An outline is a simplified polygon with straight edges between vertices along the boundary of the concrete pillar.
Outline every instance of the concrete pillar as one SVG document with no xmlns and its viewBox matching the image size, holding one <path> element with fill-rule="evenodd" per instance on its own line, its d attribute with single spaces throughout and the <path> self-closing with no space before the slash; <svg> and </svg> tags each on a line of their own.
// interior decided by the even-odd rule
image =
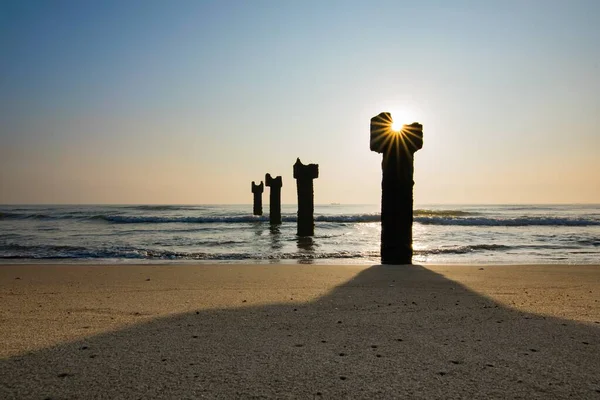
<svg viewBox="0 0 600 400">
<path fill-rule="evenodd" d="M 270 213 L 269 215 L 271 224 L 281 224 L 281 194 L 282 180 L 281 176 L 277 176 L 276 178 L 272 178 L 270 174 L 266 173 L 265 180 L 266 186 L 270 187 Z"/>
<path fill-rule="evenodd" d="M 298 204 L 297 233 L 298 236 L 314 236 L 314 202 L 313 179 L 318 178 L 318 164 L 303 165 L 298 157 L 293 167 L 293 175 L 297 182 Z"/>
<path fill-rule="evenodd" d="M 253 180 L 251 189 L 254 196 L 253 209 L 253 215 L 259 215 L 259 216 L 263 214 L 262 207 L 262 194 L 264 190 L 264 185 L 262 181 L 261 180 L 260 185 L 256 185 Z"/>
<path fill-rule="evenodd" d="M 404 125 L 400 131 L 392 131 L 392 118 L 390 113 L 383 112 L 371 119 L 370 134 L 370 150 L 383 154 L 382 167 L 381 235 L 381 264 L 412 264 L 413 185 L 414 153 L 423 147 L 423 126 L 416 122 L 409 125 Z"/>
</svg>

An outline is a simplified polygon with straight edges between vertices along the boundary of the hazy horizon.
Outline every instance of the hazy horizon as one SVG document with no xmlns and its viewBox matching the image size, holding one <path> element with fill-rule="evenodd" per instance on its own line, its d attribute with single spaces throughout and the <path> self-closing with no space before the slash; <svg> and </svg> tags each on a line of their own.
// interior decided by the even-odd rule
<svg viewBox="0 0 600 400">
<path fill-rule="evenodd" d="M 278 2 L 274 1 L 94 1 L 2 1 L 0 11 L 0 204 L 248 204 L 252 202 L 251 182 L 264 180 L 265 173 L 283 177 L 282 204 L 296 204 L 296 187 L 291 168 L 298 156 L 304 163 L 319 163 L 320 177 L 314 181 L 316 204 L 378 204 L 381 193 L 381 155 L 369 151 L 369 120 L 381 111 L 389 111 L 407 123 L 418 121 L 424 125 L 424 147 L 415 154 L 415 204 L 600 204 L 600 24 L 600 2 L 592 1 L 415 2 L 395 1 Z M 262 199 L 269 201 L 267 187 Z"/>
<path fill-rule="evenodd" d="M 224 206 L 247 206 L 252 209 L 253 202 L 248 202 L 244 203 L 0 203 L 3 206 L 147 206 Z M 418 203 L 414 202 L 414 207 L 433 206 L 579 206 L 595 206 L 600 205 L 600 203 L 503 203 Z M 315 202 L 315 206 L 329 206 L 333 205 L 350 206 L 376 206 L 381 203 L 346 203 L 342 202 L 328 203 L 319 203 Z M 265 212 L 268 216 L 268 207 L 270 203 L 264 200 L 268 198 L 268 192 L 263 198 L 263 207 L 266 207 Z M 281 203 L 282 206 L 292 206 L 297 205 L 297 201 L 293 203 Z"/>
</svg>

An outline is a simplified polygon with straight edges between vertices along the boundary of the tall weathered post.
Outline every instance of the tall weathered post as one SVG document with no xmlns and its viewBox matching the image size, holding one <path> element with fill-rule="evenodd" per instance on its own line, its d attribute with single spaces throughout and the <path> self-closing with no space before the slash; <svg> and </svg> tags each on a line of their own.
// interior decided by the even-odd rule
<svg viewBox="0 0 600 400">
<path fill-rule="evenodd" d="M 293 167 L 293 175 L 297 182 L 298 207 L 297 222 L 297 236 L 314 236 L 314 202 L 313 179 L 318 178 L 318 164 L 303 165 L 298 157 Z"/>
<path fill-rule="evenodd" d="M 262 181 L 261 180 L 260 185 L 256 185 L 253 180 L 251 189 L 254 196 L 253 209 L 253 215 L 259 215 L 259 216 L 263 214 L 262 207 L 262 194 L 264 190 L 264 185 Z"/>
<path fill-rule="evenodd" d="M 281 176 L 277 176 L 276 178 L 272 178 L 270 174 L 266 173 L 265 180 L 266 186 L 270 187 L 270 211 L 269 218 L 271 224 L 281 224 L 281 194 L 282 180 Z"/>
<path fill-rule="evenodd" d="M 383 154 L 382 167 L 381 235 L 381 264 L 412 264 L 413 189 L 414 153 L 423 147 L 423 126 L 416 122 L 409 125 L 405 125 L 399 130 L 392 130 L 392 118 L 390 113 L 383 112 L 371 119 L 370 132 L 370 150 Z"/>
</svg>

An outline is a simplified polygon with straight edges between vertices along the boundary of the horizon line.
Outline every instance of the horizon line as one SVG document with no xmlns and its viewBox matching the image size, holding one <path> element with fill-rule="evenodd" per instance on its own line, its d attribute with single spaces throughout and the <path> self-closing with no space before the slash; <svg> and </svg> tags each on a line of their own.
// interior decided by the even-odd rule
<svg viewBox="0 0 600 400">
<path fill-rule="evenodd" d="M 0 203 L 0 206 L 252 206 L 252 203 Z M 540 206 L 595 205 L 600 206 L 600 202 L 577 202 L 535 203 L 480 203 L 474 202 L 472 203 L 415 203 L 415 206 L 513 206 L 517 205 L 522 206 Z M 315 203 L 314 206 L 376 206 L 381 203 L 336 203 Z M 290 206 L 298 204 L 296 203 L 281 203 L 281 205 Z M 263 203 L 263 205 L 268 205 L 271 203 Z"/>
</svg>

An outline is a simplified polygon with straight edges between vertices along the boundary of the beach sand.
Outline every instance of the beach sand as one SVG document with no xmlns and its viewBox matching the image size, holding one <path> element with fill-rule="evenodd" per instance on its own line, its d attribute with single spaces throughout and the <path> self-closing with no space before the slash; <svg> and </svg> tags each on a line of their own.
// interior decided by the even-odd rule
<svg viewBox="0 0 600 400">
<path fill-rule="evenodd" d="M 108 266 L 70 265 L 1 265 L 0 276 L 0 399 L 127 398 L 558 398 L 600 399 L 600 266 L 485 266 L 235 265 L 112 265 Z"/>
</svg>

